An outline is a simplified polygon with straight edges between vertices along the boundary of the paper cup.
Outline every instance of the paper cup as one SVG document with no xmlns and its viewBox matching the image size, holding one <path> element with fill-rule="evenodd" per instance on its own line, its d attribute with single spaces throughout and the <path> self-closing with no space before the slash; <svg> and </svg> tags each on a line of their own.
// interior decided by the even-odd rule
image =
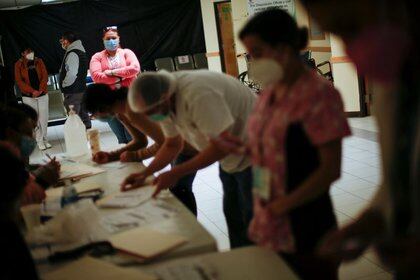
<svg viewBox="0 0 420 280">
<path fill-rule="evenodd" d="M 92 155 L 93 155 L 100 151 L 100 147 L 99 130 L 97 129 L 89 129 L 87 133 L 90 144 Z"/>
<path fill-rule="evenodd" d="M 41 225 L 40 216 L 41 218 L 41 205 L 39 204 L 33 204 L 25 206 L 24 206 L 20 208 L 27 230 L 29 231 L 33 229 L 33 228 Z"/>
</svg>

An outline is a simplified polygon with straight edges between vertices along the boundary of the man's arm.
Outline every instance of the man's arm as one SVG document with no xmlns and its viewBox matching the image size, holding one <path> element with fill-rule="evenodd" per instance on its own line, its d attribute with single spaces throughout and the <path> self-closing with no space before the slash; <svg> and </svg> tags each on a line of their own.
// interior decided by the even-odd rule
<svg viewBox="0 0 420 280">
<path fill-rule="evenodd" d="M 66 75 L 64 79 L 63 78 L 62 86 L 63 88 L 71 86 L 75 81 L 76 80 L 79 66 L 79 59 L 78 55 L 73 52 L 72 52 L 68 54 L 64 63 L 65 63 Z"/>
</svg>

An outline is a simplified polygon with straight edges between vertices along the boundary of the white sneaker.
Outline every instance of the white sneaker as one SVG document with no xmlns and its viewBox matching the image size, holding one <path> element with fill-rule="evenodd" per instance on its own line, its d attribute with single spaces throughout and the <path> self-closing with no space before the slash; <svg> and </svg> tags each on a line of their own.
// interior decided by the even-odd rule
<svg viewBox="0 0 420 280">
<path fill-rule="evenodd" d="M 46 148 L 47 149 L 53 148 L 52 147 L 52 146 L 49 142 L 45 141 L 44 144 Z"/>
<path fill-rule="evenodd" d="M 47 148 L 44 143 L 38 143 L 38 147 L 40 151 L 41 150 L 42 151 L 47 149 Z"/>
</svg>

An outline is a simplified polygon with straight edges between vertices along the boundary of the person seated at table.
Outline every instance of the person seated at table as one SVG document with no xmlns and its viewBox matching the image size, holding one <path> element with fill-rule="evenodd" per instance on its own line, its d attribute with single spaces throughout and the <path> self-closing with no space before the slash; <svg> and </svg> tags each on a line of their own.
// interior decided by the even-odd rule
<svg viewBox="0 0 420 280">
<path fill-rule="evenodd" d="M 23 159 L 27 164 L 28 169 L 35 178 L 37 183 L 45 189 L 58 183 L 59 178 L 60 164 L 56 161 L 51 161 L 47 164 L 41 165 L 43 164 L 33 164 L 29 163 L 29 157 Z M 28 117 L 29 117 L 33 125 L 33 130 L 35 130 L 37 125 L 38 119 L 38 115 L 36 111 L 30 106 L 26 104 L 23 103 L 10 106 L 19 110 L 24 113 Z"/>
<path fill-rule="evenodd" d="M 159 125 L 149 119 L 146 115 L 133 112 L 130 108 L 127 101 L 128 87 L 122 87 L 118 89 L 113 89 L 109 86 L 105 84 L 91 84 L 86 90 L 84 97 L 84 102 L 88 111 L 97 119 L 106 119 L 112 117 L 116 117 L 125 127 L 131 136 L 132 140 L 123 147 L 111 152 L 101 151 L 93 155 L 93 161 L 101 164 L 107 162 L 119 160 L 123 162 L 132 162 L 144 160 L 154 156 L 164 141 L 164 137 Z M 192 186 L 196 173 L 194 172 L 181 178 L 171 191 L 180 201 L 197 216 L 197 210 L 195 197 L 192 191 Z M 187 160 L 196 152 L 190 147 L 186 147 L 173 164 L 177 164 Z M 154 142 L 152 146 L 144 147 L 148 144 L 143 141 L 143 135 L 149 136 Z"/>
<path fill-rule="evenodd" d="M 0 279 L 39 279 L 33 260 L 17 225 L 17 218 L 19 214 L 17 211 L 20 198 L 29 178 L 29 174 L 26 170 L 24 162 L 19 157 L 19 151 L 10 143 L 0 141 L 0 157 L 2 164 L 2 168 L 0 168 L 0 178 L 2 178 L 2 194 L 0 197 L 0 226 L 1 230 L 0 247 L 6 254 L 0 263 Z"/>
<path fill-rule="evenodd" d="M 144 73 L 133 82 L 129 95 L 130 106 L 133 111 L 145 114 L 151 119 L 160 123 L 165 136 L 164 143 L 157 153 L 152 163 L 143 171 L 129 176 L 122 184 L 122 190 L 140 187 L 144 182 L 145 178 L 162 169 L 169 163 L 174 160 L 183 148 L 184 140 L 200 152 L 188 161 L 173 167 L 170 171 L 162 173 L 155 179 L 156 189 L 155 196 L 163 189 L 171 188 L 181 177 L 204 168 L 220 160 L 220 178 L 223 184 L 224 196 L 224 212 L 227 222 L 231 247 L 238 247 L 250 244 L 247 235 L 248 224 L 252 217 L 252 176 L 251 163 L 246 156 L 229 155 L 210 143 L 209 139 L 229 132 L 245 140 L 246 130 L 246 122 L 252 110 L 256 97 L 250 90 L 236 79 L 224 74 L 203 70 L 197 71 L 182 71 L 171 73 L 165 71 Z"/>
<path fill-rule="evenodd" d="M 36 140 L 33 137 L 34 123 L 37 123 L 22 111 L 16 108 L 0 108 L 0 119 L 2 120 L 0 123 L 0 141 L 8 142 L 19 150 L 21 158 L 25 164 L 28 170 L 31 169 L 29 165 L 29 157 L 35 148 L 36 144 Z M 45 196 L 45 188 L 54 184 L 58 181 L 60 169 L 59 163 L 52 159 L 50 162 L 33 169 L 22 199 L 22 204 L 41 203 Z"/>
</svg>

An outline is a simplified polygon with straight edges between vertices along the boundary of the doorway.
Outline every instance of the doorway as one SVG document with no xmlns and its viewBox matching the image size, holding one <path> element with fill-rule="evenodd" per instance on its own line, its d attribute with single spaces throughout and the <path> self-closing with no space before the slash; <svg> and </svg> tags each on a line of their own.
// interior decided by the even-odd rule
<svg viewBox="0 0 420 280">
<path fill-rule="evenodd" d="M 219 50 L 221 61 L 222 71 L 234 77 L 238 77 L 239 73 L 236 53 L 234 32 L 233 27 L 231 1 L 222 1 L 220 2 L 215 2 L 214 5 L 217 29 L 219 46 Z"/>
</svg>

